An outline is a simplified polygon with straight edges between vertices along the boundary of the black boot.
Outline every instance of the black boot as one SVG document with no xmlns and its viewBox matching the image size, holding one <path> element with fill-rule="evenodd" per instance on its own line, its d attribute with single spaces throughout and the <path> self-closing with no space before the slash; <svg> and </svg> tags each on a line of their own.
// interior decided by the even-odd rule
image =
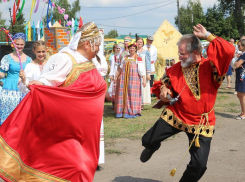
<svg viewBox="0 0 245 182">
<path fill-rule="evenodd" d="M 150 149 L 145 148 L 142 152 L 140 158 L 141 162 L 145 163 L 146 162 L 149 160 L 154 152 L 155 151 L 151 151 Z"/>
</svg>

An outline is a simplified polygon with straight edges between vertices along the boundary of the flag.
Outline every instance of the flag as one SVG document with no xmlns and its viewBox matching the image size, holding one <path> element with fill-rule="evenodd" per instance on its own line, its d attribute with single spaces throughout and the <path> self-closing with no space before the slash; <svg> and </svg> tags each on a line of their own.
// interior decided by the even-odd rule
<svg viewBox="0 0 245 182">
<path fill-rule="evenodd" d="M 25 28 L 26 40 L 27 42 L 28 40 L 28 25 L 26 25 Z"/>
<path fill-rule="evenodd" d="M 79 26 L 80 29 L 83 25 L 82 17 L 80 17 Z"/>
<path fill-rule="evenodd" d="M 75 18 L 75 22 L 74 25 L 75 23 L 74 28 L 74 34 L 77 32 L 78 24 L 77 18 Z"/>
<path fill-rule="evenodd" d="M 32 27 L 33 35 L 33 41 L 36 41 L 36 30 L 34 20 L 33 23 Z"/>
<path fill-rule="evenodd" d="M 30 20 L 28 23 L 28 41 L 31 41 L 31 29 Z"/>
<path fill-rule="evenodd" d="M 37 33 L 37 37 L 38 35 L 37 39 L 40 40 L 40 21 L 38 21 L 36 27 Z"/>
</svg>

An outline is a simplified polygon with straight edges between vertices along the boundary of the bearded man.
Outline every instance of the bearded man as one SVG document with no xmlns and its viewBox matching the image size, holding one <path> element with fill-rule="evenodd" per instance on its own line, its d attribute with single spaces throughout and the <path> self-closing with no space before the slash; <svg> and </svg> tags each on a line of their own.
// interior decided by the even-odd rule
<svg viewBox="0 0 245 182">
<path fill-rule="evenodd" d="M 159 119 L 155 124 L 142 138 L 142 144 L 145 148 L 142 153 L 140 159 L 143 163 L 149 160 L 154 152 L 159 149 L 161 142 L 171 136 L 183 131 L 187 134 L 190 146 L 189 152 L 192 158 L 179 182 L 197 182 L 202 176 L 206 170 L 212 137 L 214 133 L 215 120 L 215 116 L 213 108 L 215 103 L 218 89 L 224 79 L 235 50 L 233 45 L 221 38 L 213 35 L 209 32 L 200 23 L 192 28 L 194 28 L 193 34 L 184 35 L 177 44 L 180 62 L 174 65 L 166 71 L 166 75 L 162 77 L 161 82 L 162 83 L 155 87 L 155 94 L 164 102 L 169 104 L 163 111 Z M 198 38 L 206 39 L 210 42 L 208 50 L 208 59 L 203 58 L 201 55 L 202 48 L 200 40 Z M 174 176 L 177 167 L 171 171 L 171 175 Z"/>
</svg>

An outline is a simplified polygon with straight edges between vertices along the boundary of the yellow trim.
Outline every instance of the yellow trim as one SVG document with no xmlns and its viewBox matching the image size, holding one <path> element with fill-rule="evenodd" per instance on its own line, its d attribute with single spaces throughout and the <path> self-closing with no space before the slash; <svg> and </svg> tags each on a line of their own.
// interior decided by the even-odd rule
<svg viewBox="0 0 245 182">
<path fill-rule="evenodd" d="M 91 62 L 93 61 L 89 61 L 78 64 L 75 60 L 73 56 L 70 54 L 66 52 L 65 53 L 69 56 L 70 56 L 71 59 L 73 63 L 73 67 L 71 71 L 67 77 L 65 81 L 62 85 L 59 86 L 62 87 L 67 87 L 69 86 L 77 80 L 81 73 L 83 73 L 91 70 L 95 68 L 95 65 Z"/>
<path fill-rule="evenodd" d="M 199 123 L 196 125 L 190 125 L 185 123 L 177 117 L 175 115 L 170 109 L 166 108 L 165 108 L 162 113 L 160 117 L 164 120 L 169 124 L 175 128 L 186 132 L 189 133 L 194 134 L 198 134 L 200 131 L 200 135 L 207 137 L 212 137 L 214 132 L 214 126 L 212 125 L 204 125 L 200 127 L 199 124 Z"/>
<path fill-rule="evenodd" d="M 216 36 L 212 34 L 211 34 L 207 37 L 207 41 L 211 42 L 218 36 Z"/>
<path fill-rule="evenodd" d="M 218 75 L 218 71 L 213 62 L 210 61 L 210 63 L 213 68 L 214 81 L 215 81 L 219 84 L 221 85 L 226 76 L 226 73 L 220 76 Z"/>
<path fill-rule="evenodd" d="M 163 82 L 161 83 L 167 86 L 171 86 L 171 82 L 169 77 L 168 77 L 165 73 L 161 79 L 160 77 L 160 81 Z"/>
<path fill-rule="evenodd" d="M 12 182 L 71 182 L 68 180 L 66 180 L 35 169 L 30 167 L 30 166 L 25 165 L 21 159 L 21 158 L 18 153 L 9 146 L 8 145 L 2 137 L 0 135 L 0 157 L 1 155 L 0 162 L 0 173 L 3 177 Z"/>
<path fill-rule="evenodd" d="M 126 62 L 125 71 L 124 81 L 124 85 L 123 100 L 123 118 L 125 114 L 125 112 L 127 101 L 128 85 L 129 78 L 130 64 L 132 62 L 127 61 L 129 62 Z"/>
</svg>

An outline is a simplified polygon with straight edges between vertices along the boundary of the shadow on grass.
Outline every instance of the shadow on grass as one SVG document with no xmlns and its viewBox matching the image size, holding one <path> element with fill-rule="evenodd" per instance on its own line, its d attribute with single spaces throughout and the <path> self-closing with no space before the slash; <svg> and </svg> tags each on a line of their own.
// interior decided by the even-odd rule
<svg viewBox="0 0 245 182">
<path fill-rule="evenodd" d="M 114 182 L 162 182 L 158 180 L 145 179 L 141 178 L 137 178 L 129 176 L 120 176 L 122 177 L 117 177 L 113 180 L 111 181 Z"/>
<path fill-rule="evenodd" d="M 219 94 L 229 94 L 234 95 L 235 90 L 232 92 L 227 92 L 227 91 L 225 92 L 221 91 L 223 92 L 219 92 Z"/>
<path fill-rule="evenodd" d="M 114 119 L 116 115 L 114 110 L 112 108 L 112 103 L 108 103 L 110 102 L 106 103 L 105 102 L 104 109 L 104 113 L 103 117 L 107 118 L 108 117 L 114 117 Z"/>
<path fill-rule="evenodd" d="M 215 114 L 225 118 L 234 118 L 234 115 L 226 113 L 219 112 L 215 112 Z"/>
</svg>

